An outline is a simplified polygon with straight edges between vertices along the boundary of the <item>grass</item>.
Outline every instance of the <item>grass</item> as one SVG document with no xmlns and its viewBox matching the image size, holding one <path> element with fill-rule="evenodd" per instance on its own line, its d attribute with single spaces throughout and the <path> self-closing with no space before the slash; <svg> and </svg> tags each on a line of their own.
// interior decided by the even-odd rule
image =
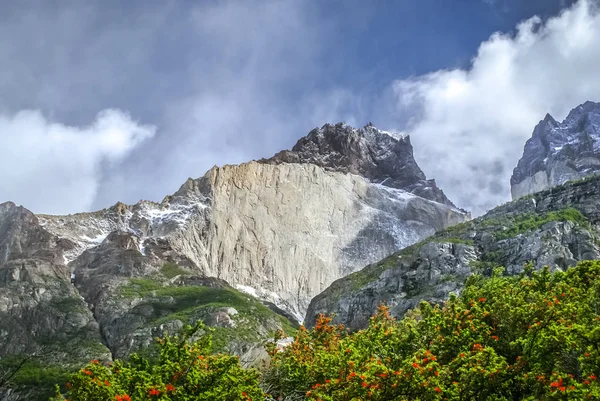
<svg viewBox="0 0 600 401">
<path fill-rule="evenodd" d="M 45 364 L 35 360 L 30 360 L 25 363 L 12 378 L 9 383 L 10 387 L 18 389 L 26 389 L 30 400 L 48 400 L 50 396 L 54 395 L 54 385 L 57 383 L 66 383 L 70 374 L 77 370 L 67 368 L 57 365 Z M 4 357 L 0 362 L 0 372 L 10 372 L 20 361 L 20 357 Z"/>
<path fill-rule="evenodd" d="M 550 222 L 560 221 L 564 222 L 569 221 L 581 226 L 587 227 L 590 224 L 580 211 L 574 208 L 566 208 L 561 210 L 549 212 L 541 215 L 530 213 L 526 213 L 514 216 L 509 216 L 505 218 L 495 218 L 484 220 L 481 226 L 488 227 L 503 227 L 503 229 L 497 230 L 494 234 L 496 239 L 501 240 L 511 238 L 523 233 L 533 231 L 538 229 Z"/>
<path fill-rule="evenodd" d="M 213 337 L 214 348 L 218 351 L 225 349 L 231 341 L 254 342 L 261 340 L 256 332 L 258 327 L 271 319 L 279 323 L 286 333 L 290 335 L 295 334 L 298 326 L 284 317 L 272 311 L 257 300 L 232 288 L 217 288 L 202 286 L 166 286 L 158 280 L 134 278 L 130 280 L 128 284 L 123 286 L 119 289 L 121 296 L 129 298 L 133 297 L 144 298 L 142 304 L 151 305 L 156 314 L 146 324 L 156 327 L 171 321 L 178 320 L 185 324 L 192 324 L 197 316 L 220 307 L 234 307 L 239 313 L 231 318 L 239 324 L 234 328 L 216 328 Z M 171 302 L 165 302 L 165 298 L 170 298 Z"/>
<path fill-rule="evenodd" d="M 169 279 L 176 277 L 176 276 L 186 274 L 187 272 L 175 263 L 168 262 L 163 265 L 160 270 L 160 273 L 164 276 Z"/>
</svg>

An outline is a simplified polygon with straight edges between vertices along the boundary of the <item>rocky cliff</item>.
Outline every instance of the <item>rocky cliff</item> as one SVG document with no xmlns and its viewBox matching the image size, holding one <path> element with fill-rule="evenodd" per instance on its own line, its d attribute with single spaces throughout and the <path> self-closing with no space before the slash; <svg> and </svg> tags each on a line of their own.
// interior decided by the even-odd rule
<svg viewBox="0 0 600 401">
<path fill-rule="evenodd" d="M 320 128 L 315 128 L 305 137 L 301 138 L 291 150 L 285 150 L 278 153 L 270 159 L 263 159 L 259 162 L 272 164 L 289 163 L 309 163 L 323 167 L 327 170 L 354 174 L 362 176 L 371 182 L 413 193 L 421 197 L 451 206 L 454 206 L 432 179 L 428 180 L 414 159 L 412 146 L 408 135 L 402 135 L 379 130 L 370 123 L 361 129 L 354 128 L 346 124 L 339 123 L 334 125 L 326 124 Z"/>
<path fill-rule="evenodd" d="M 10 374 L 14 366 L 24 365 L 12 381 L 14 385 L 26 384 L 47 385 L 40 394 L 33 386 L 24 394 L 0 387 L 0 399 L 6 400 L 19 399 L 37 399 L 48 395 L 47 391 L 53 387 L 49 382 L 61 379 L 64 372 L 79 367 L 83 361 L 98 358 L 110 358 L 110 352 L 102 341 L 99 326 L 84 300 L 69 282 L 69 271 L 63 262 L 63 253 L 67 244 L 41 227 L 37 217 L 27 210 L 12 203 L 2 203 L 0 207 L 0 380 Z M 56 367 L 47 371 L 42 368 L 51 365 Z"/>
<path fill-rule="evenodd" d="M 454 208 L 432 181 L 427 180 L 414 161 L 409 140 L 367 126 L 360 131 L 341 124 L 314 131 L 290 152 L 284 152 L 272 159 L 210 169 L 202 178 L 188 180 L 177 192 L 158 203 L 144 200 L 134 205 L 117 204 L 106 210 L 62 216 L 35 215 L 10 203 L 0 204 L 0 313 L 5 313 L 0 320 L 1 356 L 33 354 L 38 344 L 49 344 L 69 351 L 60 355 L 52 349 L 53 363 L 63 371 L 93 358 L 110 359 L 145 349 L 158 334 L 177 331 L 185 324 L 201 319 L 216 329 L 218 349 L 231 351 L 250 361 L 260 357 L 262 351 L 254 346 L 279 329 L 294 332 L 294 319 L 301 320 L 311 299 L 335 280 L 449 226 L 469 220 L 468 213 Z M 37 362 L 48 372 L 49 359 Z M 74 287 L 70 282 L 70 272 L 75 272 Z M 318 139 L 318 147 L 309 144 Z"/>
<path fill-rule="evenodd" d="M 339 124 L 313 131 L 289 152 L 282 152 L 272 159 L 235 166 L 214 167 L 201 179 L 190 179 L 174 194 L 165 198 L 162 203 L 142 202 L 132 206 L 121 204 L 100 212 L 63 216 L 40 216 L 42 226 L 71 246 L 65 252 L 66 262 L 72 262 L 83 281 L 89 261 L 77 261 L 84 250 L 95 247 L 116 230 L 132 234 L 129 240 L 147 267 L 126 273 L 135 276 L 147 274 L 167 262 L 177 263 L 201 275 L 220 278 L 237 288 L 271 302 L 302 320 L 310 299 L 337 279 L 448 226 L 467 220 L 470 215 L 453 207 L 432 181 L 427 181 L 412 157 L 412 148 L 407 137 L 396 138 L 371 126 L 358 130 Z M 319 147 L 306 145 L 318 139 Z M 429 199 L 412 193 L 428 194 Z"/>
<path fill-rule="evenodd" d="M 513 173 L 511 180 L 511 191 L 513 199 L 573 180 L 600 173 L 600 103 L 587 102 L 572 110 L 563 122 L 558 122 L 548 114 L 534 129 L 532 138 L 528 140 L 525 146 L 523 155 Z"/>
<path fill-rule="evenodd" d="M 393 315 L 400 316 L 423 300 L 439 302 L 447 298 L 451 292 L 458 292 L 469 275 L 478 270 L 488 275 L 493 267 L 504 266 L 507 274 L 515 274 L 522 271 L 525 264 L 531 262 L 537 269 L 547 265 L 554 269 L 566 269 L 581 260 L 600 259 L 600 177 L 593 177 L 583 181 L 573 182 L 525 197 L 494 209 L 482 217 L 450 228 L 335 282 L 326 290 L 314 298 L 309 306 L 305 323 L 310 327 L 319 313 L 335 314 L 334 321 L 345 324 L 354 330 L 365 327 L 379 304 L 383 302 L 390 304 Z"/>
</svg>

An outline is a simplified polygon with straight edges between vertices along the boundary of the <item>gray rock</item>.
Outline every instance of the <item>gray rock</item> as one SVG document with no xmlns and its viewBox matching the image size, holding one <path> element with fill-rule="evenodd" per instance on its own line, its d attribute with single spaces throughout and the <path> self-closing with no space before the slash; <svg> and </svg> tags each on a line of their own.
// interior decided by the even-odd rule
<svg viewBox="0 0 600 401">
<path fill-rule="evenodd" d="M 326 124 L 320 128 L 315 128 L 305 137 L 301 138 L 291 150 L 285 150 L 278 153 L 270 159 L 262 159 L 258 162 L 275 164 L 284 163 L 309 163 L 323 167 L 330 171 L 334 171 L 355 174 L 366 178 L 371 182 L 381 184 L 393 188 L 402 189 L 428 199 L 451 206 L 455 206 L 437 186 L 434 180 L 428 180 L 414 159 L 412 146 L 408 135 L 401 135 L 379 130 L 370 123 L 360 130 L 343 123 L 334 124 Z"/>
<path fill-rule="evenodd" d="M 511 191 L 513 199 L 573 180 L 600 173 L 600 103 L 586 102 L 571 111 L 565 120 L 561 124 L 548 114 L 534 129 L 532 138 L 528 140 L 525 146 L 523 155 L 513 173 L 511 180 Z"/>
<path fill-rule="evenodd" d="M 334 314 L 334 322 L 343 324 L 354 330 L 364 328 L 381 303 L 390 305 L 392 314 L 399 317 L 423 300 L 436 303 L 448 298 L 450 292 L 459 293 L 467 277 L 475 271 L 490 275 L 492 267 L 504 265 L 506 274 L 514 275 L 522 272 L 525 264 L 531 262 L 537 270 L 549 265 L 552 269 L 566 270 L 582 260 L 600 259 L 600 176 L 583 181 L 571 183 L 538 193 L 501 206 L 479 218 L 442 231 L 418 244 L 414 245 L 360 271 L 338 280 L 311 301 L 305 321 L 306 325 L 312 327 L 319 313 Z M 570 207 L 580 211 L 583 217 L 578 217 Z M 526 223 L 525 228 L 519 229 L 519 224 Z"/>
</svg>

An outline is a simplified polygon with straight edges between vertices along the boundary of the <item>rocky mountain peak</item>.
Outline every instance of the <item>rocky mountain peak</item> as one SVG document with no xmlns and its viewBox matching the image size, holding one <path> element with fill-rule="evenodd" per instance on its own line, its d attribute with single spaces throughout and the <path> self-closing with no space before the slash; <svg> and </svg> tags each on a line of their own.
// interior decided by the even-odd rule
<svg viewBox="0 0 600 401">
<path fill-rule="evenodd" d="M 600 172 L 600 103 L 588 101 L 573 109 L 563 121 L 559 123 L 549 113 L 535 128 L 532 136 L 526 143 L 523 155 L 513 173 L 511 180 L 511 191 L 514 199 L 553 186 L 562 184 L 570 180 L 582 178 Z"/>
<path fill-rule="evenodd" d="M 355 174 L 365 177 L 371 182 L 393 188 L 400 189 L 413 193 L 424 198 L 451 206 L 455 206 L 437 186 L 434 180 L 427 180 L 425 175 L 414 159 L 413 150 L 409 136 L 385 131 L 378 129 L 371 123 L 362 128 L 354 128 L 344 123 L 324 124 L 321 128 L 315 128 L 297 142 L 291 150 L 283 150 L 269 159 L 262 159 L 258 162 L 271 164 L 290 163 L 311 163 L 332 171 Z"/>
</svg>

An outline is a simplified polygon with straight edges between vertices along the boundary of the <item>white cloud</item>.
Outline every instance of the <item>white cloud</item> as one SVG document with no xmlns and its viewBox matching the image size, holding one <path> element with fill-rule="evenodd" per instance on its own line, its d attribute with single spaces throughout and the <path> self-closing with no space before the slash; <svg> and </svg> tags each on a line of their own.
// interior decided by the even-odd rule
<svg viewBox="0 0 600 401">
<path fill-rule="evenodd" d="M 548 112 L 558 119 L 564 118 L 570 109 L 587 100 L 600 101 L 600 17 L 596 1 L 584 0 L 543 23 L 537 16 L 520 23 L 514 35 L 497 33 L 481 44 L 470 69 L 445 70 L 394 82 L 393 87 L 397 103 L 397 111 L 403 114 L 410 111 L 414 116 L 407 127 L 398 127 L 410 132 L 417 159 L 429 177 L 433 177 L 454 202 L 478 214 L 509 199 L 509 178 L 535 125 Z"/>
<path fill-rule="evenodd" d="M 59 123 L 48 121 L 39 111 L 31 110 L 21 111 L 14 115 L 0 115 L 0 143 L 4 144 L 0 160 L 0 201 L 11 200 L 39 213 L 66 213 L 89 210 L 95 197 L 101 177 L 101 165 L 120 162 L 134 148 L 144 140 L 153 136 L 156 128 L 149 126 L 142 126 L 132 120 L 130 116 L 118 110 L 108 109 L 99 113 L 93 123 L 85 127 L 66 126 Z"/>
</svg>

